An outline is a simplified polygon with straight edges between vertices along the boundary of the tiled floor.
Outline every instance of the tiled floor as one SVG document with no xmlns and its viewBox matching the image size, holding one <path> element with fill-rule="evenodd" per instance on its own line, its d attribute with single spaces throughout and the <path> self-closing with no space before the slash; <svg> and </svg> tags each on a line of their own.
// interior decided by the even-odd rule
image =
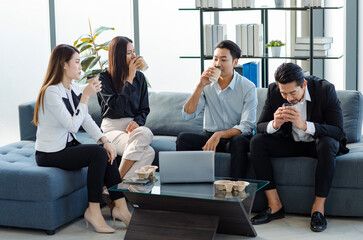
<svg viewBox="0 0 363 240">
<path fill-rule="evenodd" d="M 310 219 L 306 216 L 296 215 L 287 215 L 284 219 L 273 221 L 268 224 L 255 226 L 258 236 L 255 238 L 249 238 L 241 236 L 224 235 L 218 234 L 215 239 L 220 240 L 252 239 L 259 240 L 265 239 L 272 240 L 301 240 L 311 239 L 328 240 L 348 240 L 363 239 L 363 218 L 340 218 L 342 217 L 327 218 L 328 224 L 328 229 L 321 233 L 315 233 L 310 231 L 309 226 Z M 4 227 L 0 227 L 0 239 L 13 240 L 17 239 L 36 240 L 42 239 L 61 240 L 78 240 L 82 239 L 93 240 L 118 240 L 123 239 L 126 231 L 125 225 L 120 222 L 116 222 L 116 233 L 112 234 L 99 234 L 94 232 L 92 228 L 87 229 L 83 218 L 80 218 L 58 229 L 55 235 L 50 236 L 46 235 L 44 231 L 27 229 Z M 102 210 L 107 222 L 111 225 L 113 224 L 111 218 L 109 209 L 105 206 Z"/>
</svg>

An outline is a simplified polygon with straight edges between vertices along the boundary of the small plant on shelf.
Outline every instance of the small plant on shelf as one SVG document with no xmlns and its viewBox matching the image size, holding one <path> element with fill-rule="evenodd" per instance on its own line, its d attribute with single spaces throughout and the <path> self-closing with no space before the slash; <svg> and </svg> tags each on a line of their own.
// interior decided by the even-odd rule
<svg viewBox="0 0 363 240">
<path fill-rule="evenodd" d="M 271 41 L 265 46 L 270 47 L 280 47 L 285 46 L 285 42 L 284 44 L 281 40 L 273 40 Z"/>
</svg>

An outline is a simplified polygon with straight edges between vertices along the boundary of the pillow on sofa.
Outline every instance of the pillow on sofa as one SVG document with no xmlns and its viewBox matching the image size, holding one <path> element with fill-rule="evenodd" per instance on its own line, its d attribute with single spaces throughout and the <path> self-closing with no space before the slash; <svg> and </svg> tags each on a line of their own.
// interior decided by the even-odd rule
<svg viewBox="0 0 363 240">
<path fill-rule="evenodd" d="M 199 132 L 203 130 L 203 118 L 204 114 L 202 111 L 195 119 L 186 121 L 182 117 L 182 108 L 185 103 L 191 94 L 189 93 L 167 92 L 162 92 L 158 93 L 154 92 L 149 92 L 149 98 L 150 112 L 147 118 L 145 126 L 149 127 L 155 135 L 164 135 L 177 136 L 181 132 Z"/>
<path fill-rule="evenodd" d="M 337 90 L 337 95 L 340 101 L 343 114 L 344 130 L 347 136 L 347 142 L 350 143 L 359 142 L 361 137 L 362 131 L 363 107 L 363 98 L 362 94 L 358 91 L 350 90 Z"/>
</svg>

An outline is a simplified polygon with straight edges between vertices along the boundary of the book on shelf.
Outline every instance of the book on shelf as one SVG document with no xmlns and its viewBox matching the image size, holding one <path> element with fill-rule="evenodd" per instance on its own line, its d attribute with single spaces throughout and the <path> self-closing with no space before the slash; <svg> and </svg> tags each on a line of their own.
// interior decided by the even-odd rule
<svg viewBox="0 0 363 240">
<path fill-rule="evenodd" d="M 237 24 L 236 27 L 236 44 L 240 47 L 241 51 L 241 55 L 243 56 L 247 56 L 247 24 Z"/>
<path fill-rule="evenodd" d="M 333 38 L 331 37 L 314 37 L 313 39 L 313 43 L 316 44 L 322 44 L 333 43 Z M 302 43 L 309 44 L 310 42 L 310 37 L 296 37 L 296 43 Z"/>
<path fill-rule="evenodd" d="M 217 44 L 222 41 L 227 39 L 227 25 L 223 24 L 211 25 L 213 24 L 205 24 L 204 27 L 204 51 L 205 55 L 209 56 L 213 56 L 214 49 Z"/>
<path fill-rule="evenodd" d="M 205 24 L 204 27 L 204 54 L 207 55 L 211 55 L 213 54 L 212 43 L 212 24 Z"/>
<path fill-rule="evenodd" d="M 243 64 L 242 71 L 243 74 L 241 74 L 255 84 L 256 87 L 260 87 L 260 63 L 256 61 L 254 61 L 247 63 Z"/>
<path fill-rule="evenodd" d="M 198 8 L 222 8 L 223 6 L 223 0 L 195 0 L 195 7 Z"/>
<path fill-rule="evenodd" d="M 331 44 L 329 43 L 325 43 L 327 44 L 313 44 L 313 49 L 316 50 L 327 50 L 331 48 Z M 296 45 L 295 43 L 295 50 L 309 50 L 310 48 L 310 44 L 297 43 Z"/>
<path fill-rule="evenodd" d="M 324 6 L 325 2 L 324 4 L 324 0 L 304 0 L 303 3 L 305 7 L 320 7 Z"/>
<path fill-rule="evenodd" d="M 295 50 L 295 57 L 310 57 L 310 51 L 308 50 Z M 313 52 L 313 56 L 316 57 L 327 57 L 328 53 L 328 50 L 314 50 Z"/>
<path fill-rule="evenodd" d="M 248 42 L 248 25 L 246 24 L 241 24 L 241 30 L 242 38 L 241 36 L 242 42 L 242 46 L 241 50 L 242 52 L 242 56 L 247 56 Z"/>
<path fill-rule="evenodd" d="M 255 0 L 231 0 L 231 4 L 232 8 L 254 8 L 255 6 Z"/>
<path fill-rule="evenodd" d="M 247 41 L 247 56 L 253 56 L 254 52 L 254 24 L 248 24 Z"/>
<path fill-rule="evenodd" d="M 236 43 L 241 49 L 241 55 L 244 56 L 263 56 L 264 45 L 263 42 L 263 24 L 237 24 L 236 27 Z"/>
<path fill-rule="evenodd" d="M 240 48 L 242 52 L 242 29 L 241 24 L 238 24 L 234 27 L 236 27 L 236 43 Z"/>
<path fill-rule="evenodd" d="M 247 0 L 246 3 L 246 7 L 249 8 L 254 8 L 255 6 L 255 0 Z"/>
<path fill-rule="evenodd" d="M 254 56 L 263 56 L 263 49 L 264 45 L 263 40 L 263 24 L 254 24 L 254 44 Z"/>
</svg>

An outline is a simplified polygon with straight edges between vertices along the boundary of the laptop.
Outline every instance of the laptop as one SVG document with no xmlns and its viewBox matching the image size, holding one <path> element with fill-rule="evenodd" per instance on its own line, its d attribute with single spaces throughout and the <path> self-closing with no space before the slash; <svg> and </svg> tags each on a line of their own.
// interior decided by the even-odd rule
<svg viewBox="0 0 363 240">
<path fill-rule="evenodd" d="M 185 183 L 208 182 L 212 182 L 215 180 L 214 161 L 214 155 L 215 155 L 213 151 L 160 151 L 159 154 L 159 161 L 160 183 Z"/>
</svg>

